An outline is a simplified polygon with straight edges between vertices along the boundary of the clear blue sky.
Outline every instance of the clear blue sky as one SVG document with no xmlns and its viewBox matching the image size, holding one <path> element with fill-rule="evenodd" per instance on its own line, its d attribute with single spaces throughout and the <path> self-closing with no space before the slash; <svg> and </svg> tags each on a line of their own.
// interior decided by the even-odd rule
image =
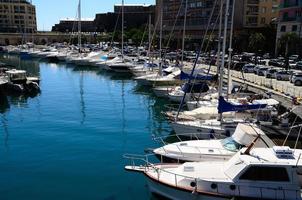
<svg viewBox="0 0 302 200">
<path fill-rule="evenodd" d="M 58 23 L 61 18 L 68 18 L 66 17 L 75 18 L 77 10 L 78 0 L 32 0 L 33 4 L 36 6 L 38 30 L 51 30 L 51 27 L 56 23 Z M 82 18 L 94 18 L 96 13 L 100 13 L 113 11 L 113 5 L 118 4 L 122 2 L 121 0 L 82 0 Z M 129 3 L 151 4 L 155 4 L 155 0 L 125 0 L 125 4 Z"/>
</svg>

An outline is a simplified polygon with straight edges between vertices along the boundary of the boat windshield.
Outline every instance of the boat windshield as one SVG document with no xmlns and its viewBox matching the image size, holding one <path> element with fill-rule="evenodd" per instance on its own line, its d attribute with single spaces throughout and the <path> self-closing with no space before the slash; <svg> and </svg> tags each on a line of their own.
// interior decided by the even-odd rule
<svg viewBox="0 0 302 200">
<path fill-rule="evenodd" d="M 222 144 L 225 149 L 231 151 L 236 152 L 240 150 L 240 149 L 244 147 L 244 145 L 242 145 L 233 140 L 233 138 L 231 137 L 229 137 L 221 141 Z"/>
</svg>

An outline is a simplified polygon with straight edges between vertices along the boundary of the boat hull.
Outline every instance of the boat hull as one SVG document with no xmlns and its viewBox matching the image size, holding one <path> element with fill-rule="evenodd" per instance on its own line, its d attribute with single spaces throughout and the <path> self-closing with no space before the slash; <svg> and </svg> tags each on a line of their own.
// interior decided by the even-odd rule
<svg viewBox="0 0 302 200">
<path fill-rule="evenodd" d="M 180 124 L 176 122 L 171 122 L 171 125 L 173 129 L 177 135 L 188 135 L 189 138 L 190 134 L 192 134 L 192 138 L 193 137 L 197 136 L 200 139 L 211 139 L 215 137 L 218 138 L 225 138 L 230 136 L 230 134 L 234 133 L 235 129 L 231 128 L 231 129 L 224 130 L 226 129 L 216 129 L 214 130 L 209 127 L 210 128 L 201 127 L 190 125 Z"/>
<path fill-rule="evenodd" d="M 230 198 L 213 196 L 200 194 L 201 193 L 197 194 L 192 193 L 192 191 L 181 190 L 169 185 L 166 185 L 155 180 L 147 176 L 147 184 L 149 189 L 151 193 L 159 195 L 163 197 L 168 198 L 174 200 L 220 200 L 226 200 Z"/>
</svg>

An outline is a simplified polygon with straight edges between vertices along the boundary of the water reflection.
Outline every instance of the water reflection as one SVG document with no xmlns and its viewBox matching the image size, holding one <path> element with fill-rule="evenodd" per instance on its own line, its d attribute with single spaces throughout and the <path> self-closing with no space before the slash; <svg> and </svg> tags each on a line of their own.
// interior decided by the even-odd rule
<svg viewBox="0 0 302 200">
<path fill-rule="evenodd" d="M 21 60 L 19 56 L 15 55 L 4 54 L 0 54 L 0 62 L 4 62 L 4 63 L 8 64 L 7 68 L 12 68 L 26 70 L 29 76 L 40 76 L 39 60 Z"/>
<path fill-rule="evenodd" d="M 9 110 L 10 106 L 7 98 L 4 94 L 0 92 L 0 113 L 4 113 Z"/>
<path fill-rule="evenodd" d="M 5 114 L 3 114 L 2 113 L 1 118 L 0 120 L 2 125 L 0 126 L 2 126 L 1 129 L 3 129 L 4 147 L 7 152 L 9 148 L 8 142 L 9 138 L 8 123 L 8 121 Z"/>
<path fill-rule="evenodd" d="M 83 71 L 81 71 L 80 80 L 80 85 L 79 83 L 80 89 L 80 104 L 82 117 L 81 124 L 84 124 L 86 116 L 85 108 L 84 93 L 84 82 Z"/>
</svg>

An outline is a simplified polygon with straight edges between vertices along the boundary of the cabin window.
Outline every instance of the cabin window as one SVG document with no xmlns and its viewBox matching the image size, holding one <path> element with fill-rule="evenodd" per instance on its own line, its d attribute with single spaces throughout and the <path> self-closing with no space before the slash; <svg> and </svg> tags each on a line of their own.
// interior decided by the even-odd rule
<svg viewBox="0 0 302 200">
<path fill-rule="evenodd" d="M 250 167 L 241 175 L 239 179 L 242 180 L 261 181 L 266 181 L 283 182 L 287 182 L 289 181 L 289 177 L 286 169 L 282 167 L 270 167 L 262 166 L 264 167 L 257 166 L 253 166 L 251 167 Z"/>
<path fill-rule="evenodd" d="M 234 138 L 231 137 L 227 138 L 221 141 L 222 144 L 224 148 L 230 151 L 236 152 L 245 146 L 243 145 L 242 145 L 233 140 L 233 139 Z"/>
</svg>

